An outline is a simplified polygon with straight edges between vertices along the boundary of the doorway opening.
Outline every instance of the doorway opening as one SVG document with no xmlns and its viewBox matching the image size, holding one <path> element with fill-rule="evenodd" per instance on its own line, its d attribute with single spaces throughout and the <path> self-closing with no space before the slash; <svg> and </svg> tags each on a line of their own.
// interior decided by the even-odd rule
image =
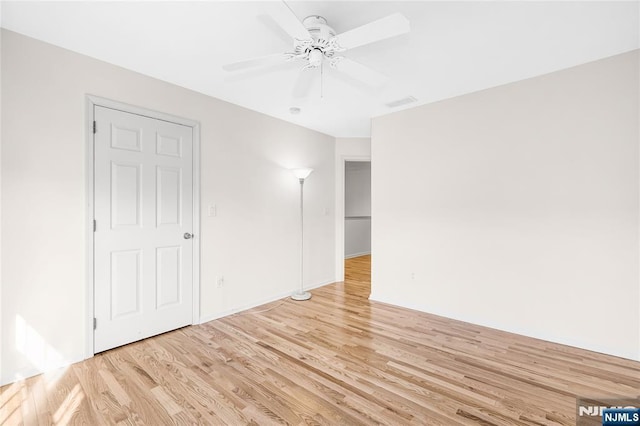
<svg viewBox="0 0 640 426">
<path fill-rule="evenodd" d="M 356 294 L 368 298 L 371 291 L 371 161 L 345 161 L 344 176 L 344 273 L 345 292 Z"/>
</svg>

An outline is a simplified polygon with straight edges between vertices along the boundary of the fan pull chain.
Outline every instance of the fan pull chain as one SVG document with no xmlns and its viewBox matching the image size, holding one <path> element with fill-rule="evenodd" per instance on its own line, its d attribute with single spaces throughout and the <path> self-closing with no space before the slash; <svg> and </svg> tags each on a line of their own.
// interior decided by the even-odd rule
<svg viewBox="0 0 640 426">
<path fill-rule="evenodd" d="M 320 79 L 320 98 L 323 99 L 324 97 L 324 62 L 321 62 L 320 67 L 321 68 L 320 71 L 321 76 Z"/>
</svg>

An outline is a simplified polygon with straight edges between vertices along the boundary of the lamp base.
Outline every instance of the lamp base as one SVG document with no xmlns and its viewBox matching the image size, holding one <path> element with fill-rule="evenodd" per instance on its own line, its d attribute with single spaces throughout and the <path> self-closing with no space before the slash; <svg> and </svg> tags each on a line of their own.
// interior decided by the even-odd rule
<svg viewBox="0 0 640 426">
<path fill-rule="evenodd" d="M 297 292 L 293 294 L 292 293 L 291 297 L 293 300 L 298 301 L 303 301 L 307 300 L 311 298 L 311 293 L 309 292 Z"/>
</svg>

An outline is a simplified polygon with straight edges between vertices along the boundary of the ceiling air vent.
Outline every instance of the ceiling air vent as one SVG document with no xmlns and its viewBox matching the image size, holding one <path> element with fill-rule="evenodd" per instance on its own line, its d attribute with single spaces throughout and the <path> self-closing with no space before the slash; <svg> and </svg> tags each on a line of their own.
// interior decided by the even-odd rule
<svg viewBox="0 0 640 426">
<path fill-rule="evenodd" d="M 400 99 L 387 103 L 386 102 L 386 106 L 390 108 L 394 108 L 411 103 L 416 102 L 417 100 L 414 96 L 409 96 L 404 98 Z"/>
</svg>

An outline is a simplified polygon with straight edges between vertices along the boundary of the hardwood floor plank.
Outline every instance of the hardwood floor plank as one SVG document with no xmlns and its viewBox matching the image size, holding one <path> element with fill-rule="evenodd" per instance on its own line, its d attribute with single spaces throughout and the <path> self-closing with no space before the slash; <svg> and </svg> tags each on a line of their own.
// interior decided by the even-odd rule
<svg viewBox="0 0 640 426">
<path fill-rule="evenodd" d="M 25 426 L 36 425 L 38 424 L 38 420 L 37 407 L 35 400 L 34 393 L 29 391 L 29 390 L 26 386 L 21 389 L 21 400 L 23 401 L 21 409 L 22 414 L 22 418 Z"/>
<path fill-rule="evenodd" d="M 368 300 L 370 289 L 370 255 L 346 260 L 345 281 L 316 289 L 311 300 L 299 303 L 288 298 L 204 324 L 188 327 L 108 351 L 53 374 L 37 376 L 0 388 L 0 424 L 13 425 L 86 424 L 91 425 L 161 425 L 165 424 L 242 425 L 313 424 L 322 425 L 457 425 L 575 425 L 576 397 L 638 396 L 640 392 L 640 362 L 633 361 L 534 339 Z"/>
<path fill-rule="evenodd" d="M 129 377 L 135 377 L 143 383 L 147 383 L 147 387 L 163 386 L 165 390 L 183 410 L 194 423 L 201 424 L 221 424 L 223 420 L 214 414 L 206 403 L 198 404 L 201 399 L 199 388 L 194 387 L 182 374 L 168 373 L 165 368 L 153 354 L 154 350 L 148 340 L 134 345 L 128 345 L 121 355 L 127 364 L 131 372 Z M 184 414 L 179 417 L 188 416 Z"/>
<path fill-rule="evenodd" d="M 127 418 L 126 413 L 115 403 L 115 399 L 109 397 L 107 391 L 106 386 L 98 372 L 100 368 L 103 364 L 102 359 L 104 355 L 98 355 L 93 358 L 73 365 L 72 368 L 90 405 L 92 414 L 98 419 L 98 424 L 116 424 Z"/>
</svg>

